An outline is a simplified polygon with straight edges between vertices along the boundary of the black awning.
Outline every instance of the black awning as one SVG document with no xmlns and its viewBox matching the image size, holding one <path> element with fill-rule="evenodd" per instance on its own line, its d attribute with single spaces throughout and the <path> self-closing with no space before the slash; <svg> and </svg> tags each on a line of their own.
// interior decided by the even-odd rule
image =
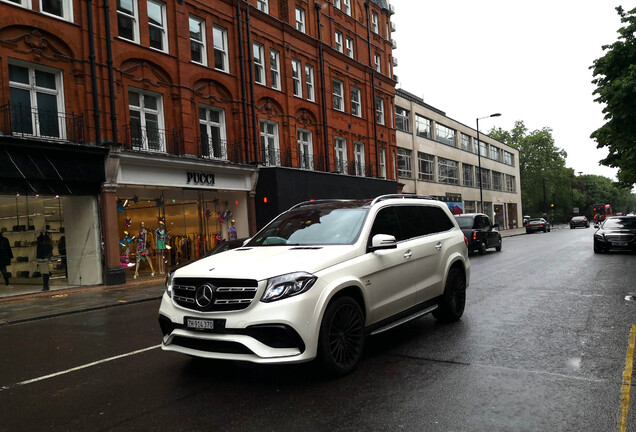
<svg viewBox="0 0 636 432">
<path fill-rule="evenodd" d="M 97 194 L 101 185 L 105 181 L 104 164 L 106 149 L 81 147 L 73 148 L 66 146 L 58 148 L 44 148 L 40 146 L 31 146 L 27 144 L 20 147 L 10 146 L 0 146 L 0 193 L 20 193 L 27 194 L 92 195 Z"/>
</svg>

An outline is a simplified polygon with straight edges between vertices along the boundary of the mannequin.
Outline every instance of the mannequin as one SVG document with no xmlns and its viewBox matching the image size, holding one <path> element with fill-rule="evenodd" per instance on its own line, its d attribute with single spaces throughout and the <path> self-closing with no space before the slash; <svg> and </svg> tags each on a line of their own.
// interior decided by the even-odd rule
<svg viewBox="0 0 636 432">
<path fill-rule="evenodd" d="M 155 247 L 157 263 L 158 271 L 161 274 L 165 274 L 165 267 L 164 256 L 168 241 L 169 237 L 163 220 L 159 220 L 159 224 L 157 229 L 155 231 Z"/>
<path fill-rule="evenodd" d="M 145 228 L 145 224 L 142 220 L 140 223 L 140 229 L 137 236 L 137 245 L 136 260 L 134 280 L 138 278 L 138 272 L 140 263 L 144 260 L 147 261 L 151 269 L 151 275 L 154 276 L 154 269 L 151 261 L 148 257 L 149 253 L 147 243 L 149 239 L 149 233 Z"/>
<path fill-rule="evenodd" d="M 37 238 L 36 257 L 38 268 L 42 275 L 43 281 L 43 287 L 42 291 L 49 291 L 49 286 L 50 274 L 49 265 L 53 250 L 53 244 L 51 236 L 47 231 L 43 231 Z"/>
</svg>

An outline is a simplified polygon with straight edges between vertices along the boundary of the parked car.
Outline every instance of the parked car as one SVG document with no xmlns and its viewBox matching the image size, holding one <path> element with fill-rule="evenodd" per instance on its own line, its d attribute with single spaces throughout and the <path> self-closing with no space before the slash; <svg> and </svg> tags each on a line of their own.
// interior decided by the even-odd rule
<svg viewBox="0 0 636 432">
<path fill-rule="evenodd" d="M 362 354 L 366 337 L 380 333 L 428 313 L 443 322 L 459 320 L 463 314 L 470 275 L 470 265 L 465 237 L 445 204 L 439 201 L 410 195 L 387 195 L 370 200 L 322 200 L 300 203 L 278 216 L 241 247 L 205 258 L 178 269 L 169 275 L 159 311 L 159 321 L 163 336 L 162 349 L 197 357 L 265 363 L 298 363 L 319 359 L 327 370 L 337 375 L 347 374 L 355 367 Z"/>
<path fill-rule="evenodd" d="M 570 228 L 573 229 L 576 227 L 580 227 L 589 228 L 590 224 L 588 220 L 585 216 L 574 216 L 570 221 Z"/>
<path fill-rule="evenodd" d="M 527 235 L 533 233 L 537 231 L 550 232 L 551 229 L 550 224 L 546 219 L 542 218 L 530 218 L 525 226 Z"/>
<path fill-rule="evenodd" d="M 237 248 L 243 245 L 248 238 L 241 238 L 228 240 L 222 242 L 217 245 L 212 249 L 203 256 L 206 257 L 229 250 Z"/>
<path fill-rule="evenodd" d="M 594 234 L 594 253 L 602 253 L 614 250 L 636 252 L 636 216 L 630 215 L 624 216 L 614 216 L 606 218 L 602 223 L 600 227 Z"/>
<path fill-rule="evenodd" d="M 468 214 L 456 215 L 455 217 L 468 242 L 468 252 L 477 251 L 481 254 L 485 254 L 486 250 L 490 248 L 495 248 L 497 252 L 502 250 L 502 237 L 498 231 L 499 227 L 498 224 L 492 224 L 490 219 L 487 215 L 480 213 L 466 213 Z"/>
</svg>

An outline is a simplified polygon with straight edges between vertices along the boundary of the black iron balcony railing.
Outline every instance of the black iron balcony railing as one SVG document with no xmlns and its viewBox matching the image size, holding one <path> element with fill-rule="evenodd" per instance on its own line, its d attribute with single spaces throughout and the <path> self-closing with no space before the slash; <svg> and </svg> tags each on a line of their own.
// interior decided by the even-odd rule
<svg viewBox="0 0 636 432">
<path fill-rule="evenodd" d="M 266 166 L 281 166 L 281 154 L 279 150 L 270 147 L 262 148 L 263 154 L 263 164 Z"/>
<path fill-rule="evenodd" d="M 21 104 L 12 104 L 11 103 L 0 106 L 0 123 L 1 132 L 8 135 L 62 140 L 79 143 L 84 143 L 84 125 L 83 116 L 72 113 L 68 113 L 35 108 Z"/>
<path fill-rule="evenodd" d="M 226 140 L 220 140 L 205 136 L 200 138 L 201 157 L 218 160 L 228 160 L 228 149 Z"/>
<path fill-rule="evenodd" d="M 299 167 L 302 169 L 310 170 L 314 170 L 314 160 L 312 155 L 307 152 L 305 152 L 301 149 L 299 153 Z"/>
</svg>

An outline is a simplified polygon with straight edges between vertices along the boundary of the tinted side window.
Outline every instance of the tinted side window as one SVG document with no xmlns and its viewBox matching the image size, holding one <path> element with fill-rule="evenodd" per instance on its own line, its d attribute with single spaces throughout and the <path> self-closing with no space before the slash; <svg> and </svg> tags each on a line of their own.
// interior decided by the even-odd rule
<svg viewBox="0 0 636 432">
<path fill-rule="evenodd" d="M 427 234 L 426 223 L 421 212 L 420 213 L 419 207 L 413 206 L 397 206 L 396 209 L 398 216 L 400 225 L 405 239 L 408 239 L 422 236 Z"/>
<path fill-rule="evenodd" d="M 376 216 L 370 234 L 370 239 L 377 234 L 386 234 L 394 236 L 397 241 L 403 240 L 397 215 L 394 207 L 386 207 L 379 211 Z"/>
<path fill-rule="evenodd" d="M 427 233 L 433 233 L 446 231 L 452 229 L 454 226 L 452 222 L 443 210 L 437 207 L 421 206 L 420 210 L 422 214 L 426 228 Z"/>
</svg>

